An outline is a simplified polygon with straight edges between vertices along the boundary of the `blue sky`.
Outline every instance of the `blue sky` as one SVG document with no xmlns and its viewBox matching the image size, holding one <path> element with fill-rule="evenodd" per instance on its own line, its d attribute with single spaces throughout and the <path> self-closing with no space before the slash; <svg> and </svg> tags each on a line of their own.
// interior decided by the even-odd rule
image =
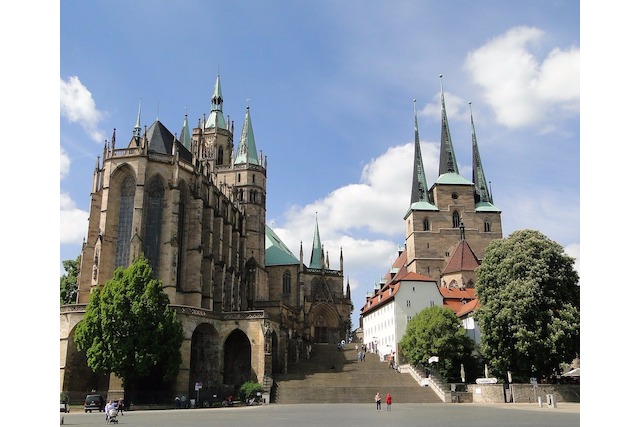
<svg viewBox="0 0 640 427">
<path fill-rule="evenodd" d="M 632 283 L 638 227 L 634 227 L 634 186 L 637 181 L 637 109 L 634 104 L 640 93 L 640 66 L 637 60 L 637 6 L 626 0 L 599 2 L 559 1 L 365 1 L 335 2 L 181 1 L 92 2 L 44 0 L 12 3 L 10 12 L 0 15 L 4 64 L 2 75 L 5 161 L 2 168 L 5 268 L 10 299 L 1 313 L 8 327 L 27 312 L 33 321 L 5 328 L 7 342 L 19 342 L 23 351 L 5 353 L 7 366 L 23 365 L 29 369 L 8 372 L 16 395 L 27 395 L 37 383 L 53 396 L 58 390 L 58 359 L 41 355 L 58 353 L 59 341 L 58 281 L 62 260 L 76 258 L 86 229 L 91 173 L 104 142 L 116 127 L 119 146 L 130 136 L 140 98 L 144 125 L 158 117 L 176 133 L 187 107 L 192 127 L 207 109 L 217 71 L 222 77 L 226 113 L 239 125 L 247 101 L 251 106 L 257 145 L 269 157 L 268 220 L 296 254 L 301 240 L 308 258 L 316 210 L 322 236 L 334 266 L 340 245 L 344 248 L 346 272 L 354 289 L 356 316 L 365 294 L 385 271 L 403 237 L 402 217 L 409 201 L 413 128 L 412 99 L 417 100 L 422 148 L 429 184 L 435 179 L 439 118 L 433 114 L 442 73 L 453 141 L 462 174 L 469 179 L 470 143 L 467 101 L 472 103 L 482 160 L 498 206 L 503 210 L 504 235 L 523 228 L 539 229 L 578 258 L 582 292 L 583 332 L 581 363 L 586 381 L 596 382 L 596 364 L 615 353 L 633 354 L 632 341 L 621 335 L 635 322 L 634 312 L 619 304 L 603 304 L 607 285 Z M 583 410 L 593 420 L 615 394 L 596 394 L 599 388 L 583 387 Z M 563 77 L 572 66 L 561 62 L 580 50 L 580 97 L 575 93 L 574 78 Z M 630 419 L 622 407 L 603 412 L 602 420 Z M 63 108 L 60 101 L 77 87 L 76 101 Z M 40 410 L 40 417 L 57 416 Z"/>
<path fill-rule="evenodd" d="M 384 275 L 404 241 L 404 214 L 409 205 L 413 149 L 413 98 L 416 102 L 427 182 L 431 185 L 437 177 L 440 125 L 439 91 L 442 78 L 455 153 L 462 175 L 471 180 L 470 101 L 482 160 L 497 205 L 502 211 L 504 237 L 521 228 L 537 229 L 561 245 L 580 262 L 580 15 L 577 1 L 459 1 L 454 3 L 438 1 L 318 1 L 314 2 L 204 1 L 125 1 L 93 2 L 65 0 L 60 5 L 60 261 L 77 257 L 86 232 L 92 172 L 105 142 L 116 128 L 117 147 L 125 147 L 132 133 L 140 101 L 143 127 L 158 118 L 173 132 L 179 134 L 186 111 L 191 128 L 208 112 L 217 72 L 221 77 L 225 114 L 235 121 L 237 141 L 246 105 L 250 106 L 257 148 L 268 158 L 267 222 L 296 255 L 302 245 L 308 265 L 316 214 L 322 240 L 333 268 L 337 268 L 342 248 L 346 275 L 351 283 L 355 325 L 367 291 Z"/>
</svg>

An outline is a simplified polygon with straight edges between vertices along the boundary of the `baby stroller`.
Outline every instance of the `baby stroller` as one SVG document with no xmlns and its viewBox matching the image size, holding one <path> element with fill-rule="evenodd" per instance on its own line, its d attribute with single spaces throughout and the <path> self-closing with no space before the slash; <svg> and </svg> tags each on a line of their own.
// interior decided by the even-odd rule
<svg viewBox="0 0 640 427">
<path fill-rule="evenodd" d="M 117 416 L 118 412 L 117 408 L 111 408 L 107 411 L 106 418 L 106 423 L 109 424 L 116 424 L 118 423 Z"/>
</svg>

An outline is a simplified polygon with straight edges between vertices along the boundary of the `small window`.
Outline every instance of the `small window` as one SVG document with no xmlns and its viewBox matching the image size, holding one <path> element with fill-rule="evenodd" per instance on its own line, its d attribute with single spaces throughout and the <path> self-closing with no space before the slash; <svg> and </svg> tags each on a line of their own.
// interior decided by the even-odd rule
<svg viewBox="0 0 640 427">
<path fill-rule="evenodd" d="M 434 307 L 435 305 L 435 303 L 432 299 L 430 302 L 430 307 Z"/>
<path fill-rule="evenodd" d="M 409 307 L 411 307 L 411 301 L 409 300 L 406 301 L 406 306 Z"/>
<path fill-rule="evenodd" d="M 458 212 L 456 211 L 454 211 L 452 217 L 452 224 L 453 228 L 459 228 L 460 226 L 460 216 Z"/>
<path fill-rule="evenodd" d="M 423 223 L 423 231 L 429 231 L 430 229 L 430 224 L 428 218 L 424 218 Z"/>
<path fill-rule="evenodd" d="M 487 232 L 491 232 L 491 225 L 489 221 L 487 220 L 485 220 L 484 223 L 484 231 Z"/>
</svg>

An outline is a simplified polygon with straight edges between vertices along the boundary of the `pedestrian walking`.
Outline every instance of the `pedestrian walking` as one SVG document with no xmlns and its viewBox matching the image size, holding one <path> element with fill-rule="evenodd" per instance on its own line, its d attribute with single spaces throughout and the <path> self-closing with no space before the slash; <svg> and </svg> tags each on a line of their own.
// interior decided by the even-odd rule
<svg viewBox="0 0 640 427">
<path fill-rule="evenodd" d="M 377 392 L 375 396 L 376 408 L 377 411 L 381 411 L 381 396 L 379 392 Z"/>
<path fill-rule="evenodd" d="M 391 411 L 392 398 L 390 393 L 388 393 L 386 397 L 387 411 Z"/>
</svg>

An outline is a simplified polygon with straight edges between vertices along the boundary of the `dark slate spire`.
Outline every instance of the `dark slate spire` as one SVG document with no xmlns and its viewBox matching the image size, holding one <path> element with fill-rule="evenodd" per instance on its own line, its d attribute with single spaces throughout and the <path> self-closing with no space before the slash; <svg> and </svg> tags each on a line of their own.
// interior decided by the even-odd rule
<svg viewBox="0 0 640 427">
<path fill-rule="evenodd" d="M 475 187 L 476 197 L 476 203 L 481 202 L 488 202 L 494 204 L 489 190 L 483 169 L 478 148 L 475 130 L 471 108 L 471 102 L 469 102 L 471 117 L 472 140 L 473 174 L 472 179 Z"/>
<path fill-rule="evenodd" d="M 423 165 L 421 153 L 416 107 L 416 99 L 413 100 L 414 106 L 414 157 L 413 180 L 410 204 L 418 202 L 425 201 L 430 202 L 428 191 L 428 187 Z"/>
<path fill-rule="evenodd" d="M 442 74 L 439 75 L 441 82 L 441 108 L 442 114 L 441 137 L 440 156 L 439 175 L 442 175 L 451 172 L 459 174 L 456 160 L 447 119 L 444 96 L 442 81 Z"/>
<path fill-rule="evenodd" d="M 185 148 L 190 149 L 190 145 L 191 139 L 189 127 L 188 122 L 188 117 L 185 111 L 184 121 L 179 140 L 180 142 Z"/>
</svg>

